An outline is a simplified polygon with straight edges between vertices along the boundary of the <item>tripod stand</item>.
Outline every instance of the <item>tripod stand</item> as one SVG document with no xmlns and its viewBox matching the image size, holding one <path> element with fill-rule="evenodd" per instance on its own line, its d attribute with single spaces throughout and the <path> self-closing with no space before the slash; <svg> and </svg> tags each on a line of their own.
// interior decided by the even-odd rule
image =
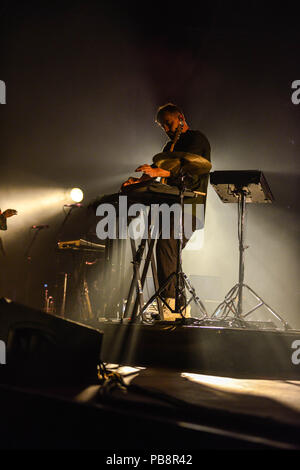
<svg viewBox="0 0 300 470">
<path fill-rule="evenodd" d="M 32 259 L 31 254 L 33 246 L 43 226 L 38 226 L 41 228 L 37 228 L 29 244 L 25 253 L 25 257 L 27 262 L 27 273 L 25 287 L 25 303 L 28 304 L 30 299 L 29 300 L 30 287 L 32 275 Z"/>
<path fill-rule="evenodd" d="M 156 299 L 161 301 L 168 309 L 172 313 L 179 313 L 184 320 L 184 312 L 193 299 L 203 317 L 200 319 L 209 319 L 204 305 L 198 296 L 187 275 L 183 272 L 182 263 L 183 238 L 184 230 L 183 218 L 184 208 L 185 179 L 188 175 L 183 171 L 183 163 L 179 172 L 179 178 L 180 182 L 179 186 L 180 214 L 180 219 L 178 225 L 179 231 L 177 242 L 177 260 L 176 271 L 172 273 L 153 295 L 140 311 L 141 316 L 154 301 Z M 175 298 L 175 310 L 170 306 L 161 295 L 170 282 L 175 278 L 176 279 Z M 185 291 L 187 289 L 191 295 L 190 299 L 187 302 Z M 175 223 L 174 225 L 174 233 L 175 231 Z"/>
<path fill-rule="evenodd" d="M 227 191 L 225 202 L 235 202 L 229 201 L 228 197 L 232 196 L 238 199 L 238 228 L 239 250 L 239 276 L 238 283 L 232 287 L 226 295 L 223 302 L 218 306 L 212 315 L 211 319 L 225 320 L 232 315 L 231 326 L 244 327 L 248 327 L 245 318 L 264 305 L 272 315 L 279 320 L 286 330 L 290 328 L 287 322 L 266 303 L 254 290 L 244 283 L 244 252 L 249 247 L 244 245 L 245 226 L 246 202 L 246 198 L 253 199 L 248 202 L 272 202 L 266 198 L 272 196 L 268 187 L 269 193 L 264 200 L 255 200 L 256 194 L 251 195 L 251 182 L 249 186 L 238 183 L 234 187 L 232 192 Z M 255 306 L 244 312 L 243 303 L 243 294 L 246 289 L 258 302 Z M 262 179 L 256 181 L 256 185 L 262 183 L 262 190 L 266 190 L 266 182 L 262 175 L 256 175 Z M 213 176 L 210 181 L 217 186 L 220 184 L 219 179 Z M 225 172 L 214 172 L 217 173 L 227 173 Z"/>
</svg>

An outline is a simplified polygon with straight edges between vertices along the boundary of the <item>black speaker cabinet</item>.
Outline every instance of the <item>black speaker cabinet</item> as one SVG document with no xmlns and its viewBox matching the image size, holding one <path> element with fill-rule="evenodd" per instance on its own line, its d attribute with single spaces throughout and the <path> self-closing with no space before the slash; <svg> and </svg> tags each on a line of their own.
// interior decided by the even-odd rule
<svg viewBox="0 0 300 470">
<path fill-rule="evenodd" d="M 50 384 L 54 386 L 62 384 L 86 384 L 97 383 L 97 366 L 101 359 L 101 350 L 103 333 L 99 330 L 50 314 L 39 311 L 11 301 L 1 297 L 0 302 L 0 344 L 1 348 L 0 367 L 0 383 L 19 384 Z"/>
</svg>

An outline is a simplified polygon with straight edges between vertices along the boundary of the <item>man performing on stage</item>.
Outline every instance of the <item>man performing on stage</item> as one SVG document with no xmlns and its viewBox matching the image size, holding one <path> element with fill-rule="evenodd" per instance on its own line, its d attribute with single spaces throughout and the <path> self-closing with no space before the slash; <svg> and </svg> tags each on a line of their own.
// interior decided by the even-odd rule
<svg viewBox="0 0 300 470">
<path fill-rule="evenodd" d="M 176 105 L 169 103 L 157 109 L 156 121 L 166 133 L 170 139 L 163 149 L 163 152 L 183 152 L 203 157 L 207 161 L 207 171 L 203 174 L 189 174 L 185 181 L 185 188 L 189 190 L 206 193 L 195 198 L 191 205 L 191 215 L 193 222 L 193 230 L 195 226 L 195 204 L 203 204 L 205 208 L 209 172 L 211 167 L 210 160 L 210 145 L 208 139 L 199 131 L 190 130 L 183 113 Z M 174 238 L 174 233 L 171 232 L 170 239 L 165 239 L 161 237 L 157 240 L 156 250 L 157 268 L 159 284 L 161 287 L 171 274 L 176 272 L 177 262 L 177 254 L 178 240 Z M 130 178 L 122 184 L 122 189 L 126 186 L 160 177 L 165 184 L 179 187 L 180 182 L 178 174 L 172 174 L 172 171 L 157 167 L 155 164 L 143 164 L 136 169 L 137 172 L 144 172 L 140 178 Z M 166 286 L 162 295 L 173 311 L 175 306 L 176 284 L 176 279 L 174 276 Z M 174 320 L 177 318 L 181 318 L 181 314 L 173 314 L 165 305 L 163 311 L 165 320 Z M 183 240 L 183 248 L 189 240 L 184 233 Z M 189 311 L 184 311 L 185 317 L 189 316 Z"/>
</svg>

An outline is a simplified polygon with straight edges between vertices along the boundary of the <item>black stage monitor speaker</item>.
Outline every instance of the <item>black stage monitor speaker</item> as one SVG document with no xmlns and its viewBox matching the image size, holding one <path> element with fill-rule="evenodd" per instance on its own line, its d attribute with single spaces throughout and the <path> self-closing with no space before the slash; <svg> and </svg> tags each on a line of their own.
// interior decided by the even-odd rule
<svg viewBox="0 0 300 470">
<path fill-rule="evenodd" d="M 88 384 L 97 383 L 97 367 L 101 359 L 102 332 L 84 325 L 13 302 L 8 299 L 0 298 L 0 343 L 1 347 L 0 368 L 0 383 L 19 384 L 48 384 L 54 385 Z"/>
</svg>

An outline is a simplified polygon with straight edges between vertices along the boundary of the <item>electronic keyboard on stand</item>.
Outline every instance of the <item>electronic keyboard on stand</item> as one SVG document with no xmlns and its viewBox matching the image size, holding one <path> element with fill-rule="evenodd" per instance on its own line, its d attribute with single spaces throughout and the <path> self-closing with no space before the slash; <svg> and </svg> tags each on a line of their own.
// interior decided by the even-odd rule
<svg viewBox="0 0 300 470">
<path fill-rule="evenodd" d="M 95 253 L 104 253 L 105 247 L 106 246 L 102 244 L 98 244 L 82 239 L 78 239 L 80 240 L 65 241 L 59 242 L 57 244 L 59 250 L 72 251 L 92 252 Z"/>
</svg>

